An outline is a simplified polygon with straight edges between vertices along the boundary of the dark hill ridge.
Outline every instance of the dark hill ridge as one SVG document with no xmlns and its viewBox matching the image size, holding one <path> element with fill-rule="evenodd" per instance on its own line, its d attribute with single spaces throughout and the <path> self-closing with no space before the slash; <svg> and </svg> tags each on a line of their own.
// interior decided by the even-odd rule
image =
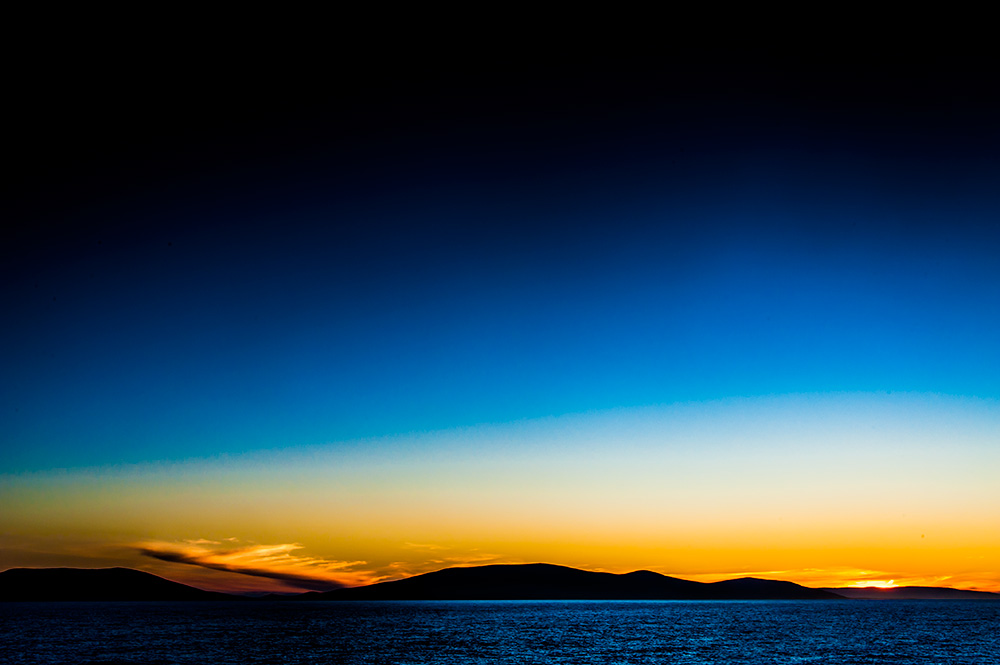
<svg viewBox="0 0 1000 665">
<path fill-rule="evenodd" d="M 49 568 L 43 569 L 15 568 L 0 572 L 0 601 L 96 601 L 235 600 L 241 597 L 206 591 L 168 580 L 146 572 L 125 568 L 83 569 L 73 568 Z"/>
<path fill-rule="evenodd" d="M 623 574 L 585 571 L 557 565 L 537 563 L 450 568 L 391 582 L 289 596 L 270 595 L 261 600 L 711 600 L 896 599 L 987 600 L 1000 601 L 1000 594 L 933 587 L 902 587 L 890 589 L 860 588 L 811 589 L 790 582 L 745 578 L 712 583 L 702 583 L 675 578 L 644 570 Z M 0 601 L 86 601 L 249 600 L 245 597 L 205 591 L 140 571 L 124 568 L 90 569 L 60 568 L 36 569 L 18 568 L 0 572 Z"/>
<path fill-rule="evenodd" d="M 639 571 L 623 574 L 585 571 L 557 565 L 536 563 L 515 565 L 493 565 L 463 568 L 449 568 L 396 581 L 303 595 L 302 599 L 323 600 L 702 600 L 841 599 L 835 594 L 790 583 L 747 578 L 715 583 L 701 583 L 666 576 L 649 571 Z"/>
<path fill-rule="evenodd" d="M 823 589 L 851 599 L 876 600 L 1000 600 L 1000 594 L 996 593 L 937 587 L 915 586 L 888 588 L 864 587 L 830 588 Z"/>
</svg>

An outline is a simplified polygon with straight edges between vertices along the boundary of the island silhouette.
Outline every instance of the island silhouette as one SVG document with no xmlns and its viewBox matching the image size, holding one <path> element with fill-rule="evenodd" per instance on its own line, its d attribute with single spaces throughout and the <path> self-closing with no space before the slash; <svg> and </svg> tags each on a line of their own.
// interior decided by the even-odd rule
<svg viewBox="0 0 1000 665">
<path fill-rule="evenodd" d="M 824 590 L 830 591 L 849 599 L 874 600 L 1000 600 L 1000 594 L 996 593 L 940 587 L 919 586 L 887 587 L 861 587 L 825 588 Z"/>
<path fill-rule="evenodd" d="M 174 601 L 226 600 L 241 598 L 230 594 L 207 591 L 159 577 L 150 573 L 122 567 L 97 569 L 63 568 L 15 568 L 0 572 L 0 601 Z"/>
<path fill-rule="evenodd" d="M 810 588 L 786 581 L 767 580 L 749 577 L 709 583 L 680 579 L 645 570 L 621 574 L 588 571 L 546 563 L 500 564 L 469 567 L 452 567 L 403 579 L 321 592 L 314 591 L 281 596 L 272 594 L 263 599 L 293 601 L 447 600 L 830 600 L 865 599 L 1000 600 L 1000 594 L 935 587 L 859 588 Z M 169 580 L 146 572 L 125 568 L 83 569 L 77 568 L 15 568 L 0 572 L 0 601 L 193 601 L 250 600 L 245 596 L 207 591 Z"/>
<path fill-rule="evenodd" d="M 306 594 L 302 598 L 325 600 L 620 600 L 731 600 L 804 599 L 828 600 L 841 598 L 834 593 L 803 587 L 794 583 L 746 578 L 713 583 L 694 582 L 643 570 L 622 574 L 586 571 L 552 564 L 534 563 L 530 564 L 501 564 L 472 567 L 454 567 L 394 581 Z"/>
</svg>

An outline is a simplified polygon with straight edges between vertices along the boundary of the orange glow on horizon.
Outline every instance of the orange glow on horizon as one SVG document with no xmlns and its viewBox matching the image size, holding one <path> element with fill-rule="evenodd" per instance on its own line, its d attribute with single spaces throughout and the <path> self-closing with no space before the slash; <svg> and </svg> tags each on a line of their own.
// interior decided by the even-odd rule
<svg viewBox="0 0 1000 665">
<path fill-rule="evenodd" d="M 845 568 L 832 568 L 828 569 L 810 569 L 730 572 L 686 575 L 675 576 L 702 582 L 713 582 L 740 577 L 754 577 L 764 579 L 787 581 L 811 588 L 879 588 L 884 589 L 906 587 L 932 587 L 1000 593 L 1000 577 L 994 573 L 965 575 L 927 575 L 905 574 L 894 577 L 887 576 L 884 571 L 870 571 Z"/>
<path fill-rule="evenodd" d="M 907 397 L 833 396 L 724 403 L 578 415 L 359 442 L 154 464 L 0 475 L 0 567 L 132 567 L 202 588 L 240 592 L 291 591 L 369 584 L 461 565 L 544 562 L 615 574 L 647 569 L 673 577 L 707 582 L 744 577 L 785 580 L 809 587 L 925 586 L 1000 592 L 1000 530 L 1000 492 L 993 473 L 1000 463 L 1000 403 L 973 408 L 964 402 Z"/>
<path fill-rule="evenodd" d="M 459 556 L 413 561 L 397 561 L 381 566 L 368 566 L 363 562 L 325 562 L 307 557 L 283 557 L 287 561 L 271 563 L 256 554 L 279 548 L 286 553 L 291 546 L 248 547 L 243 554 L 222 553 L 203 556 L 182 566 L 172 563 L 168 567 L 149 571 L 170 579 L 208 590 L 236 593 L 263 592 L 295 593 L 311 590 L 322 590 L 336 586 L 360 586 L 410 577 L 450 567 L 465 567 L 498 564 L 520 564 L 537 562 L 485 554 L 465 557 Z M 979 580 L 971 581 L 945 576 L 912 576 L 906 579 L 858 579 L 857 570 L 821 569 L 770 571 L 749 571 L 702 574 L 676 574 L 669 571 L 634 567 L 620 570 L 555 561 L 544 562 L 598 572 L 625 573 L 640 569 L 647 569 L 672 577 L 706 583 L 748 577 L 792 582 L 810 588 L 862 588 L 887 589 L 913 586 L 950 588 L 1000 593 L 1000 583 Z"/>
<path fill-rule="evenodd" d="M 863 580 L 852 583 L 849 586 L 853 588 L 877 588 L 882 589 L 897 588 L 898 586 L 895 581 L 890 579 L 891 580 Z"/>
</svg>

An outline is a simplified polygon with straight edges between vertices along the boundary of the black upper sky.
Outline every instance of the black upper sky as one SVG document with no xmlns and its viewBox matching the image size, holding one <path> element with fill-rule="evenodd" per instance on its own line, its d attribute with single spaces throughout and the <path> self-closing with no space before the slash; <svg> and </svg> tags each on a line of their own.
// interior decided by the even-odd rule
<svg viewBox="0 0 1000 665">
<path fill-rule="evenodd" d="M 686 399 L 823 390 L 917 390 L 995 396 L 997 283 L 1000 96 L 995 63 L 974 47 L 943 56 L 931 49 L 770 49 L 695 43 L 620 49 L 603 42 L 524 48 L 515 39 L 446 41 L 415 30 L 407 39 L 351 33 L 346 23 L 328 36 L 211 30 L 88 30 L 65 25 L 31 33 L 9 76 L 2 262 L 9 376 L 5 398 L 15 466 L 29 447 L 69 450 L 68 432 L 84 432 L 105 458 L 165 456 L 171 441 L 217 441 L 239 421 L 246 430 L 220 448 L 260 447 Z"/>
</svg>

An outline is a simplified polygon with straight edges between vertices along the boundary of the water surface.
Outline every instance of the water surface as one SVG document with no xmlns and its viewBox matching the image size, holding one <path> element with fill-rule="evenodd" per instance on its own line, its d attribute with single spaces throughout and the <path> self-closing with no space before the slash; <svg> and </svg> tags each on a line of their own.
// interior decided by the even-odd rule
<svg viewBox="0 0 1000 665">
<path fill-rule="evenodd" d="M 548 663 L 754 664 L 771 663 L 938 663 L 951 665 L 1000 663 L 1000 602 L 938 601 L 720 601 L 716 602 L 636 601 L 398 601 L 394 602 L 100 603 L 0 603 L 0 660 L 14 664 L 29 663 L 363 663 L 367 664 Z"/>
</svg>

